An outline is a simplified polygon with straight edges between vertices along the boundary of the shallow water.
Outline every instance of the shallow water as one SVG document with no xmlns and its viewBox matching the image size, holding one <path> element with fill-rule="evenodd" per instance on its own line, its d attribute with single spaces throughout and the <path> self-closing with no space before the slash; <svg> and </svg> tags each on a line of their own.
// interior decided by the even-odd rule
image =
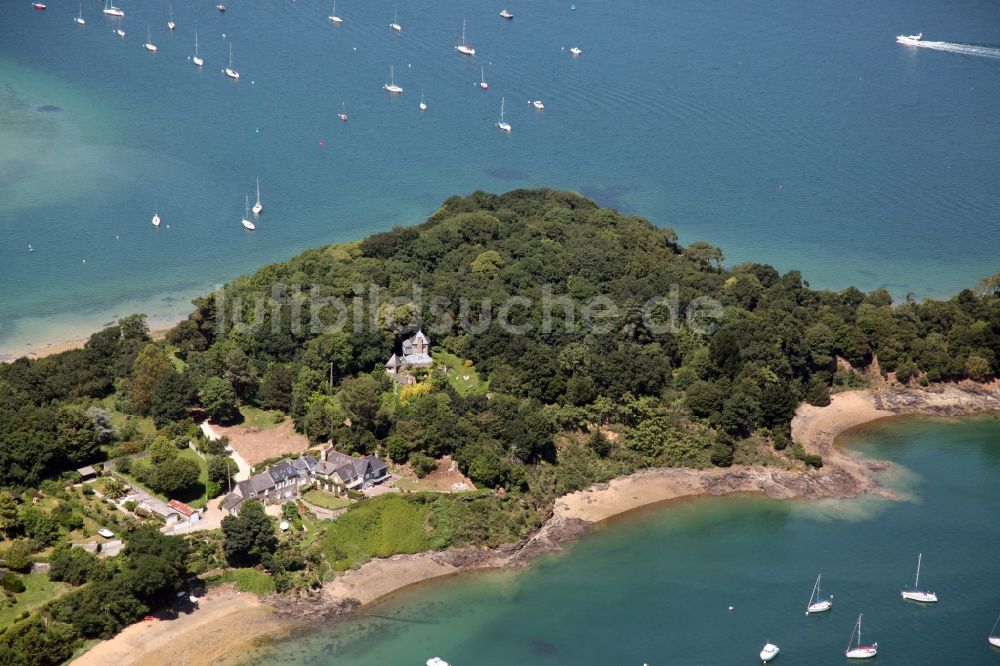
<svg viewBox="0 0 1000 666">
<path fill-rule="evenodd" d="M 893 36 L 923 30 L 929 40 L 998 46 L 996 4 L 985 0 L 849 3 L 644 1 L 518 4 L 509 23 L 490 5 L 341 0 L 342 26 L 328 23 L 329 2 L 239 2 L 220 15 L 210 3 L 173 3 L 177 31 L 166 31 L 167 3 L 123 1 L 125 40 L 116 37 L 98 2 L 86 0 L 84 27 L 71 22 L 78 5 L 54 2 L 42 13 L 25 3 L 4 4 L 0 33 L 0 350 L 73 336 L 137 308 L 168 319 L 184 315 L 191 297 L 225 280 L 317 244 L 355 239 L 393 225 L 420 222 L 451 194 L 529 186 L 565 187 L 679 230 L 682 242 L 704 239 L 723 247 L 730 262 L 755 260 L 803 270 L 814 287 L 886 287 L 898 295 L 949 295 L 998 269 L 1000 142 L 1000 59 L 899 46 Z M 255 234 L 238 225 L 255 178 L 260 176 L 266 210 Z M 464 17 L 478 55 L 470 59 L 453 52 Z M 503 95 L 514 131 L 507 137 L 493 127 Z M 391 97 L 381 89 L 391 64 L 404 95 Z M 221 75 L 232 41 L 239 83 Z M 201 71 L 189 63 L 196 29 L 205 66 Z M 148 25 L 159 52 L 142 50 Z M 396 5 L 403 33 L 387 28 Z M 155 208 L 164 221 L 159 231 L 149 224 Z M 481 65 L 491 90 L 477 89 Z M 424 114 L 416 106 L 422 89 L 429 107 Z M 584 50 L 577 59 L 561 49 L 575 45 Z M 544 112 L 529 107 L 535 97 L 545 100 Z M 343 100 L 350 122 L 336 120 Z"/>
<path fill-rule="evenodd" d="M 858 500 L 781 502 L 758 497 L 696 498 L 648 510 L 598 526 L 591 534 L 526 570 L 473 574 L 419 585 L 367 610 L 367 615 L 283 641 L 247 658 L 254 664 L 370 665 L 421 664 L 437 654 L 456 666 L 524 664 L 751 664 L 767 639 L 782 647 L 777 663 L 844 664 L 843 652 L 858 612 L 864 612 L 863 637 L 879 644 L 878 664 L 1000 664 L 1000 651 L 990 648 L 985 639 L 1000 608 L 998 587 L 1000 528 L 995 512 L 1000 503 L 1000 419 L 973 419 L 953 423 L 922 420 L 880 425 L 850 443 L 864 456 L 892 461 L 897 466 L 885 478 L 912 499 L 899 502 L 867 497 Z M 900 600 L 899 590 L 912 580 L 918 551 L 925 556 L 921 582 L 938 593 L 940 603 L 924 607 Z M 817 573 L 823 573 L 823 591 L 834 595 L 834 609 L 829 613 L 805 617 L 804 609 Z"/>
</svg>

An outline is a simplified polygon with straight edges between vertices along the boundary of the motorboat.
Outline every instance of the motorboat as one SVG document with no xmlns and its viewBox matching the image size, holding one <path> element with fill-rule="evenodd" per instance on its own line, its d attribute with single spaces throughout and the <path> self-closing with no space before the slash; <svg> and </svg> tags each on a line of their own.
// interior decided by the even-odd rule
<svg viewBox="0 0 1000 666">
<path fill-rule="evenodd" d="M 512 20 L 515 16 L 511 13 L 505 8 L 499 13 L 500 17 L 501 17 L 507 20 Z"/>
<path fill-rule="evenodd" d="M 922 32 L 914 35 L 898 35 L 896 39 L 897 42 L 906 45 L 917 45 L 922 39 Z"/>
<path fill-rule="evenodd" d="M 573 47 L 569 49 L 570 53 L 574 56 L 579 56 L 582 52 L 582 50 L 577 47 Z"/>
<path fill-rule="evenodd" d="M 438 657 L 432 657 L 426 661 L 426 666 L 450 666 L 447 662 L 442 659 Z"/>
<path fill-rule="evenodd" d="M 774 659 L 780 651 L 779 647 L 773 643 L 767 642 L 759 654 L 761 661 L 764 663 L 768 662 Z"/>
<path fill-rule="evenodd" d="M 224 4 L 220 3 L 221 4 L 217 4 L 216 8 L 220 13 L 224 13 L 226 10 L 226 8 Z"/>
<path fill-rule="evenodd" d="M 535 100 L 531 102 L 531 103 L 534 108 L 538 110 L 542 110 L 545 108 L 544 103 L 540 100 Z"/>
</svg>

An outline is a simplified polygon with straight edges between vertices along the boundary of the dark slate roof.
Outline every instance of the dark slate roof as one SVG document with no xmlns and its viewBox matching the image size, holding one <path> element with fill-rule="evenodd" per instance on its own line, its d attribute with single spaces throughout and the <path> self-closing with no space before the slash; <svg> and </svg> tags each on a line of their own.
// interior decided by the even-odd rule
<svg viewBox="0 0 1000 666">
<path fill-rule="evenodd" d="M 387 464 L 376 457 L 371 455 L 365 457 L 370 467 L 371 471 L 374 476 L 378 476 L 380 472 L 387 469 Z"/>
<path fill-rule="evenodd" d="M 279 462 L 269 468 L 268 472 L 276 484 L 284 481 L 291 477 L 297 476 L 297 472 L 290 461 L 286 459 Z"/>
<path fill-rule="evenodd" d="M 263 472 L 250 478 L 250 482 L 254 491 L 257 493 L 261 493 L 266 491 L 275 487 L 275 481 L 271 474 L 267 472 Z"/>
<path fill-rule="evenodd" d="M 316 467 L 318 461 L 314 456 L 306 455 L 292 461 L 292 465 L 299 473 L 311 471 Z"/>
<path fill-rule="evenodd" d="M 247 498 L 251 496 L 256 493 L 256 491 L 253 486 L 250 480 L 244 480 L 237 483 L 237 491 L 242 497 Z"/>
<path fill-rule="evenodd" d="M 389 360 L 386 362 L 385 367 L 388 369 L 395 369 L 400 367 L 402 365 L 398 359 L 397 354 L 393 353 Z"/>
<path fill-rule="evenodd" d="M 96 470 L 91 466 L 80 467 L 77 471 L 81 476 L 88 476 L 97 474 Z"/>
<path fill-rule="evenodd" d="M 323 476 L 328 477 L 335 473 L 336 467 L 333 463 L 325 461 L 319 461 L 314 468 L 314 473 Z"/>
<path fill-rule="evenodd" d="M 351 483 L 359 477 L 356 469 L 353 463 L 347 463 L 337 468 L 336 473 L 342 479 L 345 484 Z"/>
<path fill-rule="evenodd" d="M 244 498 L 234 493 L 228 493 L 224 499 L 222 505 L 222 509 L 228 512 L 236 507 L 245 500 Z"/>
</svg>

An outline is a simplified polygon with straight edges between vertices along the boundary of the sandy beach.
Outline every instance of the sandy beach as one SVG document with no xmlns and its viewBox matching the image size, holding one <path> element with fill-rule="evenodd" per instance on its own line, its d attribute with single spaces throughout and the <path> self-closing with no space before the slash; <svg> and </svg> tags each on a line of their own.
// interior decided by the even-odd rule
<svg viewBox="0 0 1000 666">
<path fill-rule="evenodd" d="M 811 451 L 823 454 L 824 466 L 819 470 L 755 467 L 738 467 L 705 469 L 661 468 L 645 470 L 558 498 L 549 519 L 535 534 L 521 542 L 491 550 L 474 547 L 380 558 L 343 574 L 325 585 L 321 601 L 278 602 L 295 612 L 279 612 L 250 596 L 230 592 L 210 595 L 200 610 L 175 620 L 131 626 L 113 639 L 103 642 L 73 663 L 81 666 L 114 663 L 124 666 L 135 664 L 181 664 L 183 659 L 175 646 L 199 644 L 198 653 L 186 655 L 182 662 L 194 666 L 230 660 L 252 643 L 309 622 L 314 607 L 317 617 L 327 610 L 336 613 L 373 602 L 413 584 L 473 570 L 527 566 L 536 556 L 559 549 L 561 544 L 579 537 L 592 525 L 640 508 L 684 497 L 753 492 L 777 499 L 854 497 L 866 493 L 888 493 L 880 488 L 874 472 L 886 469 L 886 463 L 858 460 L 834 445 L 840 435 L 881 420 L 905 415 L 956 416 L 1000 411 L 1000 381 L 989 385 L 968 383 L 935 387 L 930 390 L 852 391 L 836 394 L 827 407 L 800 406 L 792 423 L 793 438 Z"/>
<path fill-rule="evenodd" d="M 26 357 L 30 359 L 37 359 L 75 349 L 82 349 L 89 340 L 89 337 L 50 343 L 45 343 L 37 346 L 27 345 L 5 349 L 0 354 L 0 362 L 13 362 L 19 358 Z M 158 328 L 149 332 L 153 340 L 162 340 L 170 328 Z"/>
</svg>

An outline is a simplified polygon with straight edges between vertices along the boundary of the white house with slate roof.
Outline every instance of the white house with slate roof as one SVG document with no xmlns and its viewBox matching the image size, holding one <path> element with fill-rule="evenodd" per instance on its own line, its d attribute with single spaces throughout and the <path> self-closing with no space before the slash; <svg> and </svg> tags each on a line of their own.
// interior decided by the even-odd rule
<svg viewBox="0 0 1000 666">
<path fill-rule="evenodd" d="M 223 499 L 222 508 L 231 515 L 237 515 L 244 500 L 255 500 L 265 504 L 280 503 L 297 497 L 301 488 L 306 485 L 315 483 L 325 490 L 338 493 L 351 489 L 367 488 L 389 478 L 388 465 L 374 456 L 357 457 L 349 456 L 328 449 L 324 454 L 325 461 L 306 454 L 294 460 L 284 459 L 250 478 L 237 483 L 236 488 Z"/>
</svg>

